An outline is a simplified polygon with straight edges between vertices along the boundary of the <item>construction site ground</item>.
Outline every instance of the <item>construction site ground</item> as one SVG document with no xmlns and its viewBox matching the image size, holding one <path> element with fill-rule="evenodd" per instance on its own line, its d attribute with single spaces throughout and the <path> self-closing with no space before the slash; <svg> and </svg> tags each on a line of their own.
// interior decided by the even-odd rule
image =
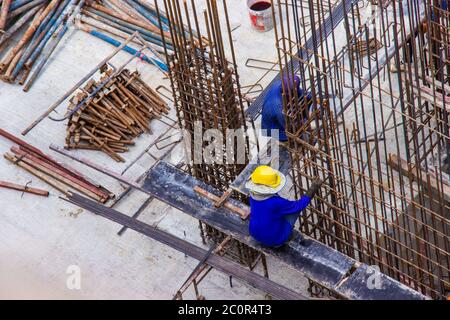
<svg viewBox="0 0 450 320">
<path fill-rule="evenodd" d="M 0 161 L 0 179 L 31 186 L 49 190 L 51 195 L 47 198 L 0 188 L 0 299 L 30 298 L 47 299 L 170 299 L 199 262 L 162 244 L 129 230 L 121 236 L 116 235 L 121 226 L 60 200 L 62 194 L 2 157 Z M 24 93 L 21 86 L 0 82 L 0 127 L 17 136 L 52 104 L 111 52 L 114 48 L 79 30 L 71 29 L 60 44 L 38 80 L 28 93 Z M 246 58 L 261 59 L 276 62 L 276 56 L 274 30 L 261 34 L 251 28 L 245 1 L 235 1 L 229 6 L 231 23 L 241 82 L 243 86 L 255 83 L 266 71 L 245 67 Z M 22 139 L 58 159 L 71 165 L 108 188 L 117 195 L 126 188 L 115 180 L 55 153 L 47 148 L 51 143 L 63 147 L 66 133 L 66 122 L 55 122 L 47 118 Z M 154 199 L 138 219 L 203 247 L 198 228 L 198 221 Z M 234 280 L 231 288 L 228 276 L 213 270 L 200 285 L 201 294 L 207 299 L 262 299 L 269 298 L 262 292 Z M 118 163 L 101 152 L 76 150 L 75 152 L 116 172 L 123 172 L 132 161 L 168 127 L 160 121 L 153 121 L 151 125 L 154 134 L 141 135 L 129 152 L 125 153 L 126 163 Z M 306 295 L 307 281 L 302 275 L 268 257 L 269 274 L 271 279 L 296 291 Z M 153 165 L 158 157 L 165 153 L 170 139 L 159 144 L 160 150 L 154 147 L 145 155 L 124 173 L 125 178 L 134 180 Z M 169 81 L 154 67 L 136 59 L 128 66 L 132 71 L 137 69 L 151 87 L 155 88 L 160 85 L 170 86 Z M 134 191 L 114 208 L 131 216 L 149 196 L 138 191 Z M 81 290 L 70 290 L 66 285 L 69 267 L 75 265 L 81 269 Z M 165 160 L 175 164 L 182 160 L 183 148 L 178 144 L 174 151 L 167 155 Z M 5 154 L 13 144 L 0 137 L 0 153 Z M 113 61 L 116 66 L 130 58 L 129 54 L 121 52 Z M 63 103 L 52 116 L 63 117 L 67 104 Z M 276 74 L 272 72 L 261 83 L 264 87 Z M 194 292 L 190 288 L 183 298 L 195 298 Z M 205 1 L 198 1 L 197 9 L 203 8 Z M 263 274 L 260 264 L 255 271 Z M 169 116 L 175 120 L 173 107 Z"/>
</svg>

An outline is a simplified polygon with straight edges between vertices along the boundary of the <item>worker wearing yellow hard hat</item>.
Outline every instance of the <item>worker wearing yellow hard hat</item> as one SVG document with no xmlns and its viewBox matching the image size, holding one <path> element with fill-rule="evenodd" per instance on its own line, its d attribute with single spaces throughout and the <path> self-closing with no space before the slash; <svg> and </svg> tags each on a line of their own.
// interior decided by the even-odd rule
<svg viewBox="0 0 450 320">
<path fill-rule="evenodd" d="M 262 165 L 257 167 L 251 175 L 250 180 L 246 184 L 246 188 L 253 192 L 260 194 L 274 194 L 282 190 L 286 183 L 286 179 L 284 175 L 280 172 L 274 169 L 269 166 Z"/>
<path fill-rule="evenodd" d="M 320 187 L 323 182 L 318 180 L 314 181 L 308 191 L 298 200 L 288 200 L 278 195 L 286 184 L 286 178 L 283 173 L 268 166 L 263 165 L 257 167 L 251 175 L 249 180 L 245 186 L 250 192 L 250 216 L 249 231 L 251 236 L 257 241 L 264 245 L 271 247 L 278 247 L 289 241 L 295 224 L 300 214 L 310 203 L 312 199 Z M 299 241 L 303 243 L 303 237 Z"/>
</svg>

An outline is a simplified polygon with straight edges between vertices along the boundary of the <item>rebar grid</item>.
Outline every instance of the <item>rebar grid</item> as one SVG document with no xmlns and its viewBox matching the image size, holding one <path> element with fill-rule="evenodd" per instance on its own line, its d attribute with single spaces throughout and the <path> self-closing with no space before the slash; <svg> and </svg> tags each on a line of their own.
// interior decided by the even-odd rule
<svg viewBox="0 0 450 320">
<path fill-rule="evenodd" d="M 274 18 L 278 19 L 275 34 L 282 77 L 296 74 L 300 76 L 302 88 L 312 93 L 313 99 L 309 101 L 293 92 L 284 94 L 284 107 L 288 140 L 293 165 L 292 172 L 296 193 L 304 193 L 313 177 L 326 178 L 326 183 L 302 219 L 301 230 L 308 235 L 362 262 L 379 266 L 380 271 L 433 298 L 445 298 L 450 289 L 449 228 L 449 216 L 450 186 L 448 182 L 449 140 L 448 115 L 450 74 L 449 43 L 449 11 L 442 9 L 442 0 L 394 0 L 367 6 L 361 1 L 343 0 L 344 6 L 351 6 L 350 14 L 324 40 L 325 20 L 332 10 L 330 1 L 309 0 L 309 13 L 295 1 L 286 1 L 290 4 L 272 0 Z M 305 62 L 297 54 L 309 36 L 319 40 L 311 52 L 313 57 Z M 315 28 L 310 28 L 302 23 L 302 16 L 309 15 Z M 313 14 L 313 8 L 320 10 Z"/>
</svg>

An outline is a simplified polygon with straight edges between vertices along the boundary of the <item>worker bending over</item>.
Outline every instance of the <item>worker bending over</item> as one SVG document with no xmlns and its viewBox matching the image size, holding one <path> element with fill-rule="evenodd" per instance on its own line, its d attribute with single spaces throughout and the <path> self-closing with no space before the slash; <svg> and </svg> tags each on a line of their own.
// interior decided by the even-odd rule
<svg viewBox="0 0 450 320">
<path fill-rule="evenodd" d="M 287 200 L 277 194 L 285 187 L 286 179 L 282 173 L 268 166 L 260 166 L 255 169 L 246 185 L 250 192 L 250 217 L 249 230 L 250 234 L 255 240 L 268 247 L 279 247 L 289 241 L 293 232 L 294 226 L 301 213 L 309 204 L 321 185 L 323 181 L 314 181 L 309 190 L 298 200 Z M 299 242 L 303 243 L 303 236 Z"/>
<path fill-rule="evenodd" d="M 294 90 L 296 90 L 298 99 L 305 99 L 304 92 L 300 87 L 300 79 L 298 76 L 288 77 L 284 77 L 283 80 L 279 80 L 271 86 L 266 95 L 263 103 L 262 112 L 261 128 L 265 130 L 265 135 L 276 138 L 281 142 L 287 141 L 287 137 L 285 131 L 285 119 L 283 113 L 283 92 L 287 95 L 288 99 L 292 99 L 294 96 Z M 310 93 L 306 93 L 308 105 L 303 116 L 306 121 L 309 112 L 309 108 L 312 102 L 312 97 Z M 273 130 L 278 130 L 279 137 L 273 136 L 277 133 Z"/>
</svg>

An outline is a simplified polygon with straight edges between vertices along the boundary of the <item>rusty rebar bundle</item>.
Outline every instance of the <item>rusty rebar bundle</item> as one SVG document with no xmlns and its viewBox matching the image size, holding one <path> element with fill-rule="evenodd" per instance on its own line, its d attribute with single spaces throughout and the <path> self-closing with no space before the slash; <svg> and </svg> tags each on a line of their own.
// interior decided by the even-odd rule
<svg viewBox="0 0 450 320">
<path fill-rule="evenodd" d="M 73 149 L 101 150 L 117 161 L 126 161 L 118 154 L 128 151 L 130 145 L 134 145 L 133 139 L 145 132 L 151 132 L 149 124 L 152 119 L 160 118 L 162 114 L 168 114 L 169 106 L 160 98 L 158 94 L 141 79 L 138 71 L 132 72 L 125 68 L 119 73 L 111 78 L 113 73 L 112 69 L 104 68 L 100 71 L 103 75 L 98 82 L 92 79 L 85 85 L 83 89 L 72 97 L 68 109 L 70 115 L 67 127 L 66 148 Z"/>
<path fill-rule="evenodd" d="M 97 201 L 104 203 L 113 198 L 115 195 L 100 185 L 94 182 L 73 168 L 56 160 L 50 156 L 45 154 L 40 150 L 29 144 L 17 137 L 1 129 L 0 130 L 0 135 L 16 144 L 18 146 L 12 146 L 9 152 L 4 153 L 4 158 L 48 184 L 66 195 L 75 192 L 81 193 Z M 24 191 L 28 188 L 25 185 Z"/>
<path fill-rule="evenodd" d="M 244 154 L 234 153 L 234 159 L 228 159 L 225 151 L 220 162 L 209 164 L 204 162 L 202 155 L 195 154 L 195 150 L 203 150 L 207 144 L 203 143 L 202 148 L 190 148 L 190 159 L 194 159 L 189 165 L 189 169 L 194 176 L 224 192 L 248 162 L 248 142 L 245 135 L 246 127 L 243 112 L 243 105 L 232 42 L 231 37 L 231 32 L 228 20 L 226 24 L 229 44 L 232 58 L 232 62 L 228 61 L 225 54 L 225 48 L 217 5 L 216 1 L 207 1 L 207 9 L 203 12 L 206 29 L 206 38 L 201 36 L 194 0 L 190 2 L 194 14 L 189 15 L 187 2 L 176 1 L 164 1 L 164 6 L 168 16 L 171 36 L 174 50 L 174 54 L 167 54 L 167 60 L 170 65 L 170 76 L 175 104 L 179 121 L 180 127 L 191 134 L 191 146 L 195 146 L 194 136 L 196 124 L 201 127 L 201 137 L 209 129 L 217 129 L 222 133 L 223 145 L 227 146 L 227 129 L 243 129 L 240 137 L 244 148 Z M 180 32 L 182 25 L 187 25 L 187 32 Z M 195 37 L 194 29 L 198 30 L 199 38 Z M 224 10 L 227 15 L 226 2 L 224 1 Z"/>
<path fill-rule="evenodd" d="M 21 5 L 14 10 L 10 12 L 7 16 L 8 27 L 6 31 L 0 38 L 0 54 L 7 45 L 11 41 L 13 36 L 22 28 L 27 25 L 26 30 L 18 42 L 10 46 L 9 50 L 5 52 L 0 61 L 0 78 L 5 81 L 13 83 L 17 80 L 21 84 L 25 84 L 24 91 L 28 91 L 34 81 L 68 29 L 70 19 L 84 3 L 84 1 L 72 0 L 57 1 L 36 0 L 29 2 L 24 1 L 11 4 L 13 5 Z M 27 79 L 31 73 L 31 77 Z"/>
<path fill-rule="evenodd" d="M 309 9 L 298 6 L 296 1 L 288 1 L 290 6 L 274 0 L 274 17 L 280 21 L 275 30 L 282 76 L 297 74 L 301 78 L 301 87 L 312 94 L 313 99 L 308 101 L 294 92 L 283 96 L 288 140 L 293 165 L 292 172 L 296 193 L 302 193 L 307 189 L 312 178 L 318 176 L 327 179 L 326 184 L 302 220 L 301 227 L 302 232 L 354 258 L 371 265 L 377 265 L 382 272 L 433 298 L 445 298 L 450 291 L 450 221 L 449 217 L 450 185 L 448 178 L 450 154 L 449 119 L 448 108 L 450 104 L 450 47 L 449 10 L 441 0 L 378 1 L 366 10 L 372 15 L 366 20 L 361 19 L 363 9 L 358 0 L 344 0 L 332 10 L 329 2 L 309 0 Z M 314 20 L 310 30 L 300 22 L 306 13 Z M 340 16 L 344 21 L 333 27 L 327 10 L 335 20 Z M 310 44 L 302 40 L 308 37 L 314 39 Z M 354 54 L 354 48 L 365 54 Z M 318 9 L 312 13 L 314 3 Z"/>
</svg>

